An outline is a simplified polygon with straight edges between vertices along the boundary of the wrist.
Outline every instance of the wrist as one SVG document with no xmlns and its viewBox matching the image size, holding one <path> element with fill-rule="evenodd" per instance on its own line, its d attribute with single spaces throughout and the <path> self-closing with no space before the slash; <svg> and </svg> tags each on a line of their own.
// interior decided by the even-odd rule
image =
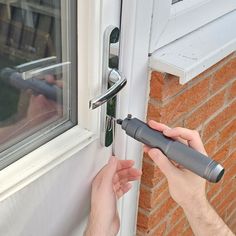
<svg viewBox="0 0 236 236">
<path fill-rule="evenodd" d="M 203 197 L 195 199 L 193 199 L 189 202 L 183 205 L 182 207 L 186 215 L 191 215 L 197 217 L 201 217 L 207 214 L 208 212 L 209 206 L 210 206 L 208 201 L 206 197 L 204 195 Z"/>
<path fill-rule="evenodd" d="M 100 236 L 108 236 L 107 231 L 100 225 L 96 223 L 90 221 L 89 220 L 88 225 L 85 232 L 85 236 L 95 236 L 93 235 Z"/>
<path fill-rule="evenodd" d="M 85 236 L 95 236 L 93 235 L 100 236 L 110 236 L 109 233 L 109 226 L 104 224 L 104 222 L 101 222 L 100 218 L 95 216 L 95 215 L 91 213 L 89 217 L 88 224 L 85 232 Z"/>
</svg>

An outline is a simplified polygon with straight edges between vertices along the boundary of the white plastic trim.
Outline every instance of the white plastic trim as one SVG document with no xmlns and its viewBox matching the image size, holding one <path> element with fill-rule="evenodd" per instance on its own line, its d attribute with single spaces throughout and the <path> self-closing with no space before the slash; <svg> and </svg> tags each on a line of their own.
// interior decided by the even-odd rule
<svg viewBox="0 0 236 236">
<path fill-rule="evenodd" d="M 150 28 L 152 16 L 153 0 L 123 0 L 123 4 L 121 34 L 121 54 L 120 69 L 127 78 L 127 89 L 124 89 L 120 95 L 117 110 L 117 117 L 124 118 L 129 113 L 145 121 L 147 98 L 148 78 L 148 57 Z M 135 182 L 131 190 L 123 199 L 121 203 L 121 230 L 119 236 L 131 236 L 136 235 L 138 205 L 139 187 L 139 183 Z M 116 155 L 122 158 L 123 157 L 134 160 L 137 168 L 141 168 L 142 162 L 142 144 L 128 137 L 122 129 L 117 127 L 116 134 L 116 140 L 115 144 L 116 148 Z"/>
<path fill-rule="evenodd" d="M 183 1 L 173 5 L 171 5 L 171 0 L 154 0 L 153 19 L 152 24 L 152 28 L 150 48 L 150 53 L 152 53 L 156 50 L 193 31 L 197 29 L 231 11 L 236 9 L 236 0 L 203 0 L 193 1 L 196 2 L 184 0 Z"/>
<path fill-rule="evenodd" d="M 150 58 L 150 66 L 152 70 L 169 73 L 180 77 L 180 84 L 184 84 L 218 62 L 225 57 L 236 50 L 236 31 L 232 29 L 236 22 L 236 11 L 232 11 L 224 16 L 212 22 L 184 37 L 179 39 L 172 43 L 156 51 Z"/>
</svg>

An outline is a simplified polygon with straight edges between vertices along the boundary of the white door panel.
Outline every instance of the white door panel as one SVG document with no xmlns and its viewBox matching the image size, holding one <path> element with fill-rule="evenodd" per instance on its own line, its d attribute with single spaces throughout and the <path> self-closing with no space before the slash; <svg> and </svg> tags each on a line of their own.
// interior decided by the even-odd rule
<svg viewBox="0 0 236 236">
<path fill-rule="evenodd" d="M 110 25 L 120 26 L 120 12 L 121 0 L 86 1 L 77 0 L 78 10 L 78 109 L 78 120 L 79 126 L 83 129 L 88 130 L 91 135 L 85 136 L 86 144 L 80 151 L 76 151 L 77 147 L 71 147 L 72 151 L 68 149 L 68 153 L 63 153 L 63 147 L 69 147 L 74 140 L 60 138 L 60 136 L 39 148 L 43 150 L 42 155 L 36 157 L 40 161 L 36 162 L 30 161 L 30 156 L 37 152 L 37 150 L 27 155 L 26 159 L 22 158 L 1 171 L 0 176 L 0 183 L 4 185 L 4 191 L 7 193 L 2 195 L 2 200 L 0 204 L 0 235 L 13 236 L 67 236 L 74 235 L 81 236 L 84 230 L 89 209 L 91 181 L 104 164 L 105 164 L 111 155 L 111 148 L 105 148 L 100 145 L 100 108 L 91 112 L 88 108 L 90 99 L 100 94 L 101 84 L 102 65 L 103 35 L 105 29 Z M 48 153 L 50 153 L 50 163 L 44 160 Z M 14 171 L 14 176 L 8 175 Z M 76 139 L 75 133 L 71 138 Z M 27 160 L 29 164 L 24 166 Z M 48 147 L 54 148 L 55 152 Z M 77 130 L 75 126 L 72 130 Z M 28 175 L 23 173 L 32 173 Z"/>
<path fill-rule="evenodd" d="M 73 231 L 77 235 L 81 235 L 86 225 L 86 219 L 89 209 L 90 183 L 94 176 L 107 160 L 105 158 L 99 159 L 99 156 L 106 157 L 110 153 L 105 153 L 103 149 L 98 150 L 95 142 L 94 143 L 72 157 L 26 187 L 16 193 L 1 203 L 0 208 L 0 235 L 15 236 L 66 236 L 73 235 Z"/>
<path fill-rule="evenodd" d="M 101 108 L 91 111 L 88 107 L 89 100 L 100 94 L 101 90 L 103 51 L 103 34 L 106 28 L 111 25 L 120 27 L 120 16 L 121 0 L 77 0 L 77 10 L 78 16 L 77 33 L 78 37 L 77 48 L 78 109 L 78 125 L 72 128 L 1 171 L 0 176 L 0 235 L 13 236 L 82 236 L 84 231 L 89 210 L 91 181 L 111 155 L 111 147 L 107 148 L 102 147 L 100 143 L 100 118 Z M 145 119 L 145 107 L 147 94 L 148 74 L 148 55 L 152 14 L 153 0 L 123 0 L 120 68 L 127 78 L 128 82 L 126 87 L 118 98 L 117 109 L 117 116 L 123 119 L 129 112 L 141 119 Z M 121 226 L 120 236 L 135 236 L 138 190 L 138 182 L 120 204 Z M 121 129 L 117 129 L 116 136 L 116 154 L 123 159 L 132 159 L 136 161 L 136 166 L 141 167 L 141 145 L 127 137 Z"/>
</svg>

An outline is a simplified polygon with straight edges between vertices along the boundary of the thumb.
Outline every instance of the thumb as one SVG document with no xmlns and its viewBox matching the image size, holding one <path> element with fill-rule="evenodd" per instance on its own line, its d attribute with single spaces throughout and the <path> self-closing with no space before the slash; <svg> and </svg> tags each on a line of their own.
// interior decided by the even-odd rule
<svg viewBox="0 0 236 236">
<path fill-rule="evenodd" d="M 114 175 L 115 175 L 117 168 L 117 166 L 118 162 L 116 157 L 112 156 L 109 160 L 107 165 L 106 168 L 106 172 L 105 176 L 106 180 L 112 183 Z"/>
<path fill-rule="evenodd" d="M 161 171 L 167 178 L 172 174 L 176 172 L 176 168 L 175 167 L 162 152 L 158 149 L 156 149 L 152 148 L 148 153 L 151 158 L 154 162 L 160 169 Z"/>
</svg>

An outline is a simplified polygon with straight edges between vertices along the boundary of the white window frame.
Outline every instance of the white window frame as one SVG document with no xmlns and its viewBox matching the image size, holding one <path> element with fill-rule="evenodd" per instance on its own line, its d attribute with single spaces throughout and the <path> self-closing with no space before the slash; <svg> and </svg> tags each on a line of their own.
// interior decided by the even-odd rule
<svg viewBox="0 0 236 236">
<path fill-rule="evenodd" d="M 179 2 L 175 4 L 172 4 L 172 0 L 154 0 L 153 17 L 150 46 L 150 53 L 152 53 L 156 50 L 191 32 L 222 16 L 236 9 L 236 0 L 196 0 L 184 0 Z"/>
<path fill-rule="evenodd" d="M 98 92 L 95 88 L 99 88 L 100 81 L 96 78 L 101 78 L 100 64 L 100 40 L 93 40 L 100 37 L 100 22 L 99 18 L 100 14 L 100 3 L 98 0 L 91 8 L 90 1 L 85 1 L 79 0 L 77 3 L 77 39 L 78 43 L 77 48 L 77 73 L 78 83 L 77 87 L 78 91 L 77 98 L 78 104 L 77 108 L 78 124 L 55 138 L 26 155 L 22 158 L 0 171 L 0 201 L 4 200 L 18 191 L 31 183 L 66 160 L 70 158 L 76 153 L 82 150 L 98 138 L 99 128 L 99 119 L 100 115 L 99 108 L 93 111 L 89 110 L 88 102 L 90 98 L 95 96 Z M 88 13 L 88 8 L 91 15 L 95 16 L 96 20 L 93 21 L 85 20 Z M 90 67 L 90 71 L 86 69 Z"/>
</svg>

